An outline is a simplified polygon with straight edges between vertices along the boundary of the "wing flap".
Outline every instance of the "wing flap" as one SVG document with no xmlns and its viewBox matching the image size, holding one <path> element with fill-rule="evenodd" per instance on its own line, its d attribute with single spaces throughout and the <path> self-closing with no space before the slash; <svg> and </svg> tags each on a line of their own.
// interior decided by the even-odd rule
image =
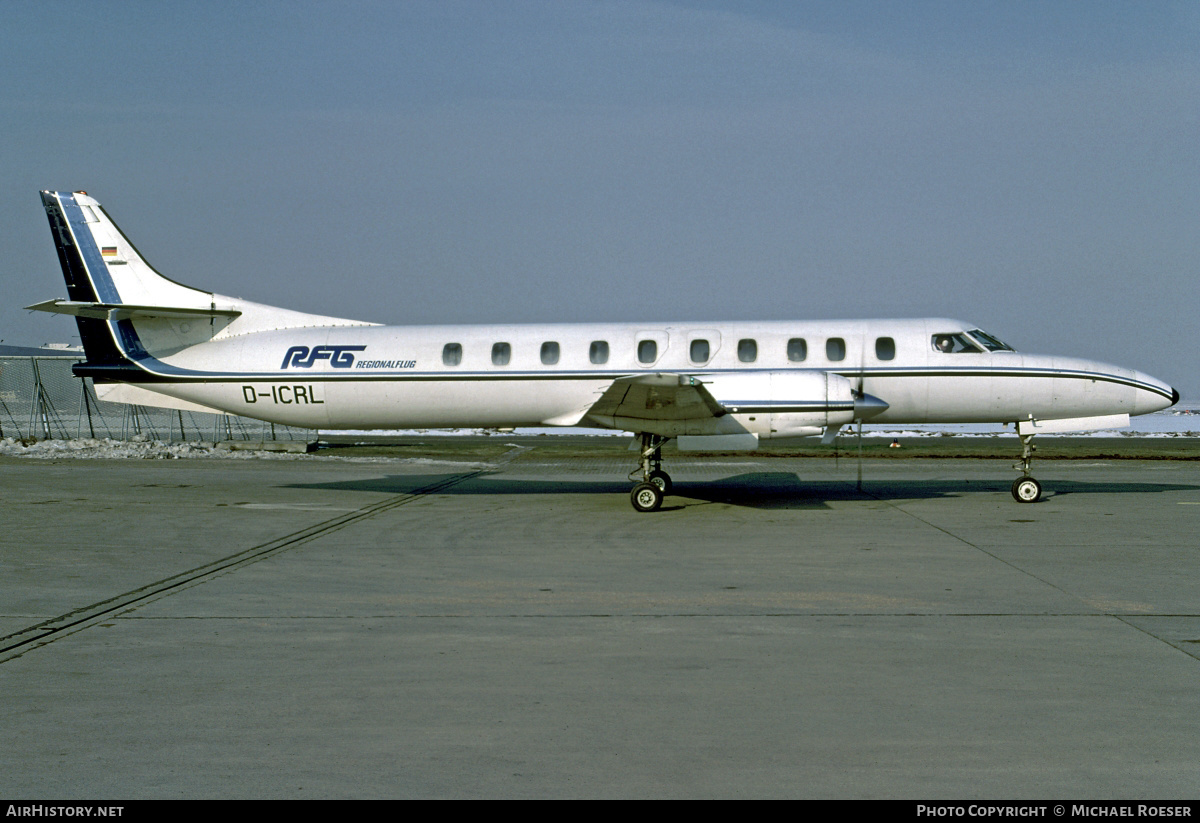
<svg viewBox="0 0 1200 823">
<path fill-rule="evenodd" d="M 656 373 L 632 375 L 616 379 L 587 412 L 587 417 L 610 420 L 616 418 L 653 422 L 699 420 L 706 420 L 724 416 L 729 411 L 718 402 L 697 378 L 686 375 Z"/>
</svg>

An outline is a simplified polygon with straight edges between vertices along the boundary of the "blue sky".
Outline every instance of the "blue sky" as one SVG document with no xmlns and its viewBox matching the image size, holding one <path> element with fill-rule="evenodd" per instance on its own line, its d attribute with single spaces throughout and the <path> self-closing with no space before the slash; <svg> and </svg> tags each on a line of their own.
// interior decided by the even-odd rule
<svg viewBox="0 0 1200 823">
<path fill-rule="evenodd" d="M 0 338 L 13 345 L 73 339 L 70 320 L 27 313 L 19 307 L 65 293 L 36 191 L 83 188 L 99 199 L 155 267 L 180 282 L 291 308 L 392 323 L 622 321 L 948 316 L 978 324 L 1023 350 L 1092 357 L 1148 371 L 1200 402 L 1200 354 L 1192 342 L 1200 300 L 1196 242 L 1200 201 L 1200 4 L 1179 2 L 344 2 L 7 2 L 0 37 L 0 233 L 7 247 Z"/>
</svg>

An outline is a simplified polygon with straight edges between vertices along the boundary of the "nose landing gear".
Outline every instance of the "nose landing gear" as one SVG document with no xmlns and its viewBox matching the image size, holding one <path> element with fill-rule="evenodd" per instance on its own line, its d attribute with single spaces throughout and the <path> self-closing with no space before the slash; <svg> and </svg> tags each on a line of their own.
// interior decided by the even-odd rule
<svg viewBox="0 0 1200 823">
<path fill-rule="evenodd" d="M 1041 484 L 1029 474 L 1033 455 L 1037 448 L 1032 444 L 1033 434 L 1021 435 L 1023 447 L 1020 463 L 1014 464 L 1013 468 L 1023 471 L 1023 476 L 1014 481 L 1011 488 L 1012 495 L 1017 502 L 1026 503 L 1034 503 L 1040 499 L 1042 492 Z"/>
</svg>

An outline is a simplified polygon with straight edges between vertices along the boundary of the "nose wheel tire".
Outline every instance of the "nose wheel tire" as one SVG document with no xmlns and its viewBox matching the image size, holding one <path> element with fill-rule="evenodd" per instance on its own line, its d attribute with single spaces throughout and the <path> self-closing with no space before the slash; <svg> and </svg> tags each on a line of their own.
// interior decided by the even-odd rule
<svg viewBox="0 0 1200 823">
<path fill-rule="evenodd" d="M 1013 484 L 1011 490 L 1013 496 L 1016 501 L 1023 503 L 1032 503 L 1036 502 L 1041 498 L 1042 488 L 1038 481 L 1031 477 L 1023 477 L 1017 479 Z"/>
<path fill-rule="evenodd" d="M 652 482 L 644 482 L 635 486 L 631 493 L 631 501 L 634 508 L 640 512 L 650 512 L 658 510 L 663 502 L 664 492 L 659 486 Z"/>
</svg>

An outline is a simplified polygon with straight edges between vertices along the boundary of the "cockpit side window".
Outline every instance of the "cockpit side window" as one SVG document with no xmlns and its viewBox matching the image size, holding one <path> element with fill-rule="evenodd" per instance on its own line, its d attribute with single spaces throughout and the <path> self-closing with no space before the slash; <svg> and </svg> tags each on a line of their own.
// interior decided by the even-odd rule
<svg viewBox="0 0 1200 823">
<path fill-rule="evenodd" d="M 990 351 L 1014 351 L 1011 347 L 997 338 L 979 329 L 973 329 L 968 333 L 972 338 L 980 343 Z"/>
<path fill-rule="evenodd" d="M 936 351 L 944 353 L 981 353 L 983 350 L 965 334 L 955 332 L 934 334 L 931 339 L 932 348 Z"/>
</svg>

